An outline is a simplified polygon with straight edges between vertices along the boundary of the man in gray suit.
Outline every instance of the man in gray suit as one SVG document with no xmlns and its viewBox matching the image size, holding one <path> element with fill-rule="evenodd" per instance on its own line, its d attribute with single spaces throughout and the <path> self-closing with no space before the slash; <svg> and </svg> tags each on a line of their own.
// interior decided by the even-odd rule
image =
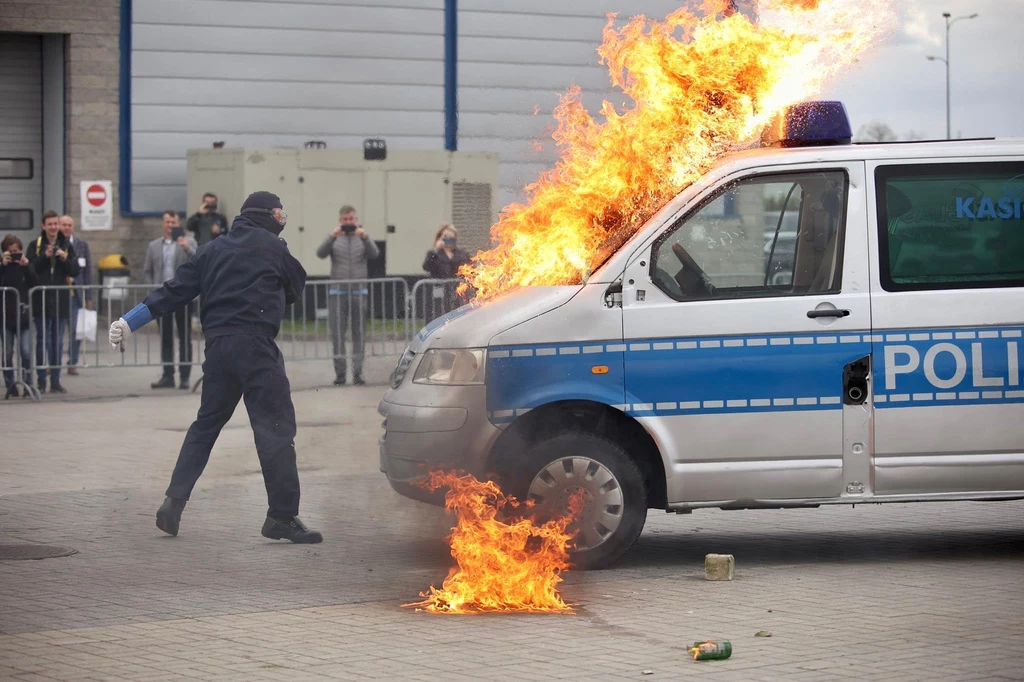
<svg viewBox="0 0 1024 682">
<path fill-rule="evenodd" d="M 71 295 L 70 304 L 70 317 L 68 362 L 69 366 L 68 374 L 73 376 L 78 375 L 77 367 L 80 353 L 81 339 L 77 338 L 76 330 L 79 313 L 83 306 L 89 310 L 93 310 L 93 291 L 87 287 L 93 285 L 91 251 L 88 243 L 74 235 L 75 225 L 74 219 L 69 215 L 65 215 L 60 218 L 60 229 L 67 241 L 73 248 L 77 258 L 80 271 L 79 275 L 72 279 L 72 283 L 86 287 L 85 289 L 74 288 Z"/>
<path fill-rule="evenodd" d="M 178 268 L 195 256 L 198 246 L 194 238 L 186 235 L 180 226 L 177 211 L 168 210 L 163 213 L 163 237 L 153 240 L 148 244 L 143 273 L 146 283 L 160 286 L 173 279 Z M 154 389 L 174 388 L 174 324 L 178 331 L 180 389 L 188 390 L 192 358 L 191 329 L 191 302 L 185 306 L 157 319 L 161 334 L 161 360 L 164 364 L 162 379 L 150 385 Z"/>
</svg>

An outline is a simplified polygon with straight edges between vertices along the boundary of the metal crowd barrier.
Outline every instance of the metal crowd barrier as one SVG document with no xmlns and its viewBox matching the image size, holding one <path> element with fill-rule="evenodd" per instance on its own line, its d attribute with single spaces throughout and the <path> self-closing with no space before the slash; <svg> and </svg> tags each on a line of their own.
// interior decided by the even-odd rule
<svg viewBox="0 0 1024 682">
<path fill-rule="evenodd" d="M 350 366 L 360 341 L 364 358 L 398 356 L 423 325 L 466 302 L 456 292 L 459 280 L 418 280 L 410 291 L 405 278 L 392 277 L 360 280 L 317 280 L 308 282 L 301 299 L 287 307 L 278 342 L 286 361 L 331 361 L 347 357 Z M 146 298 L 157 286 L 146 284 L 107 283 L 94 285 L 42 286 L 29 290 L 30 330 L 17 329 L 19 334 L 29 331 L 31 349 L 30 366 L 23 365 L 19 352 L 11 362 L 4 359 L 3 370 L 18 371 L 23 380 L 29 372 L 31 379 L 18 385 L 35 384 L 40 373 L 69 370 L 68 355 L 78 312 L 74 308 L 85 309 L 85 301 L 90 298 L 98 315 L 95 342 L 82 342 L 78 367 L 163 367 L 160 325 L 151 323 L 131 336 L 124 353 L 112 353 L 106 341 L 108 326 Z M 200 300 L 191 302 L 188 316 L 190 323 L 191 366 L 200 366 L 205 358 L 202 330 L 198 322 Z M 173 363 L 181 366 L 179 332 L 175 321 Z M 15 303 L 22 304 L 15 289 L 3 289 L 13 293 Z"/>
<path fill-rule="evenodd" d="M 79 312 L 74 309 L 85 310 L 86 292 L 90 292 L 93 306 L 97 313 L 96 342 L 82 343 L 78 366 L 105 367 L 163 367 L 161 352 L 161 330 L 158 324 L 148 325 L 134 334 L 126 347 L 126 353 L 112 353 L 106 340 L 109 325 L 140 303 L 157 287 L 149 284 L 119 284 L 113 285 L 42 286 L 33 288 L 30 292 L 32 308 L 34 369 L 36 374 L 58 370 L 63 373 L 71 367 L 68 356 Z M 191 354 L 190 366 L 202 365 L 203 357 L 203 344 L 199 343 L 200 329 L 190 319 L 198 314 L 198 301 L 193 301 L 188 308 Z M 174 323 L 174 364 L 180 364 L 178 324 Z"/>
<path fill-rule="evenodd" d="M 31 374 L 32 360 L 32 347 L 30 337 L 31 330 L 22 328 L 22 306 L 28 303 L 22 303 L 19 290 L 11 287 L 0 287 L 0 344 L 0 367 L 4 381 L 3 385 L 5 393 L 12 388 L 21 389 L 23 395 L 38 401 L 40 395 L 33 383 Z"/>
<path fill-rule="evenodd" d="M 458 295 L 457 289 L 462 280 L 456 279 L 421 279 L 414 284 L 410 297 L 410 329 L 409 340 L 425 325 L 438 317 L 459 307 L 468 301 Z"/>
<path fill-rule="evenodd" d="M 410 336 L 410 326 L 407 311 L 407 285 L 404 279 L 394 277 L 362 280 L 319 280 L 307 282 L 303 298 L 287 309 L 278 341 L 286 360 L 330 360 L 353 357 L 356 353 L 356 346 L 361 339 L 364 357 L 383 357 L 401 354 Z"/>
</svg>

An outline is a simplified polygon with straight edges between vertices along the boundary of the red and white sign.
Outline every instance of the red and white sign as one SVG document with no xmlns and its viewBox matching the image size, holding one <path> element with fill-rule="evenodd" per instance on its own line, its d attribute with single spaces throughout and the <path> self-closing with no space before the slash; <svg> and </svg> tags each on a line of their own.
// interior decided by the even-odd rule
<svg viewBox="0 0 1024 682">
<path fill-rule="evenodd" d="M 88 203 L 95 207 L 101 207 L 106 202 L 108 194 L 106 190 L 102 185 L 94 183 L 88 187 L 86 194 Z"/>
<path fill-rule="evenodd" d="M 108 181 L 82 181 L 80 185 L 81 191 L 81 212 L 80 225 L 83 230 L 113 230 L 112 182 Z"/>
</svg>

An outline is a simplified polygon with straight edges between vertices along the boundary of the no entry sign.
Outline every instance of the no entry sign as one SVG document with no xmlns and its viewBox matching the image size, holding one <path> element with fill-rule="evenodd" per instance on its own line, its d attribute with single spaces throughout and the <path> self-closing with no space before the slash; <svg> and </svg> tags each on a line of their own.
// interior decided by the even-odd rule
<svg viewBox="0 0 1024 682">
<path fill-rule="evenodd" d="M 112 190 L 110 181 L 84 181 L 80 183 L 81 191 L 81 212 L 80 225 L 83 230 L 112 230 L 113 224 Z"/>
<path fill-rule="evenodd" d="M 88 187 L 86 195 L 88 203 L 95 207 L 101 207 L 106 202 L 108 195 L 107 190 L 102 185 L 93 183 Z"/>
</svg>

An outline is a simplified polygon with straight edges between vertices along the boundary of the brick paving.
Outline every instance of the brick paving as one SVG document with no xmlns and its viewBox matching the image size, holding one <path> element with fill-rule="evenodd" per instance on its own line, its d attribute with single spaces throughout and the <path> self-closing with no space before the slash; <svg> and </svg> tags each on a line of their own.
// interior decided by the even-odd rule
<svg viewBox="0 0 1024 682">
<path fill-rule="evenodd" d="M 376 469 L 380 387 L 318 388 L 316 368 L 296 364 L 295 399 L 300 426 L 297 442 L 303 486 L 302 516 L 327 536 L 324 545 L 305 547 L 269 542 L 259 536 L 266 498 L 244 409 L 227 426 L 184 517 L 180 537 L 166 538 L 152 525 L 180 440 L 199 402 L 196 395 L 142 393 L 132 369 L 116 380 L 84 374 L 67 382 L 72 398 L 37 404 L 0 404 L 5 446 L 0 461 L 0 542 L 35 542 L 75 547 L 78 555 L 39 561 L 0 561 L 0 680 L 110 680 L 533 679 L 884 680 L 1024 680 L 1024 502 L 866 506 L 777 511 L 700 511 L 682 517 L 652 511 L 639 544 L 612 570 L 567 574 L 563 594 L 577 609 L 574 615 L 436 616 L 401 607 L 429 585 L 440 583 L 449 568 L 444 513 L 395 495 Z M 694 663 L 684 653 L 689 643 L 707 637 L 732 640 L 735 652 L 729 661 Z M 703 580 L 703 556 L 711 551 L 736 555 L 736 581 L 712 583 Z M 114 380 L 147 399 L 82 399 Z"/>
</svg>

